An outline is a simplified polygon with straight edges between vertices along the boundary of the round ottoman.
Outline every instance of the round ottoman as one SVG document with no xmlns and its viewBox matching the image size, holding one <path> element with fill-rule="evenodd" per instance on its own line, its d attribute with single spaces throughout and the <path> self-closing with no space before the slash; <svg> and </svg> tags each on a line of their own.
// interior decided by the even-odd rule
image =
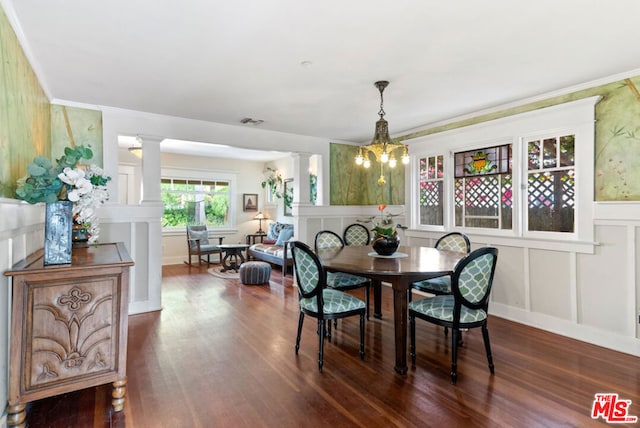
<svg viewBox="0 0 640 428">
<path fill-rule="evenodd" d="M 242 284 L 249 285 L 255 285 L 268 283 L 270 278 L 271 270 L 271 265 L 268 263 L 260 261 L 249 261 L 242 264 L 239 269 L 239 276 Z"/>
</svg>

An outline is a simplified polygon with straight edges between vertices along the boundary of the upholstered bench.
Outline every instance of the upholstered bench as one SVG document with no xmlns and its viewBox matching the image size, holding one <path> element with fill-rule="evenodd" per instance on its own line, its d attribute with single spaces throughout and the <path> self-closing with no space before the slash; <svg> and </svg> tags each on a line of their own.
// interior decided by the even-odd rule
<svg viewBox="0 0 640 428">
<path fill-rule="evenodd" d="M 271 271 L 271 265 L 268 263 L 260 261 L 249 261 L 241 264 L 239 271 L 239 276 L 242 284 L 249 285 L 254 285 L 265 284 L 269 282 Z"/>
</svg>

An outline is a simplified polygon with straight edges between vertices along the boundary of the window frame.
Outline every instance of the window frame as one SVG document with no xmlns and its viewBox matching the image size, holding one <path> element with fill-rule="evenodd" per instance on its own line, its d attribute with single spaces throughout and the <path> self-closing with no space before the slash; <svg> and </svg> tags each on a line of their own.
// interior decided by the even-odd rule
<svg viewBox="0 0 640 428">
<path fill-rule="evenodd" d="M 235 189 L 237 180 L 236 174 L 231 174 L 227 172 L 221 172 L 213 170 L 201 170 L 182 168 L 161 168 L 161 179 L 186 180 L 190 180 L 194 181 L 198 180 L 210 182 L 221 181 L 225 181 L 229 183 L 229 221 L 227 225 L 218 227 L 206 225 L 209 231 L 216 231 L 217 233 L 235 230 L 236 226 L 237 202 L 236 193 Z M 162 228 L 163 233 L 168 233 L 177 232 L 184 233 L 185 226 L 168 226 Z"/>
<path fill-rule="evenodd" d="M 419 226 L 424 227 L 434 228 L 437 230 L 444 230 L 447 225 L 447 215 L 446 210 L 448 193 L 447 190 L 447 177 L 445 173 L 447 169 L 447 153 L 436 153 L 438 154 L 433 154 L 416 157 L 416 173 L 413 177 L 418 177 L 416 188 L 417 192 L 415 196 L 417 201 L 416 208 L 416 222 Z M 427 164 L 429 158 L 434 158 L 437 166 L 437 161 L 438 157 L 442 157 L 443 161 L 443 178 L 427 179 L 426 182 L 442 182 L 442 211 L 443 225 L 431 225 L 421 224 L 420 201 L 420 186 L 421 182 L 420 175 L 420 159 L 425 158 L 427 159 Z"/>
<path fill-rule="evenodd" d="M 466 234 L 497 237 L 491 242 L 509 245 L 543 248 L 570 248 L 574 251 L 592 253 L 594 245 L 594 194 L 595 105 L 600 98 L 596 96 L 488 121 L 421 137 L 409 142 L 412 158 L 411 167 L 407 171 L 408 177 L 407 182 L 411 183 L 407 200 L 411 203 L 410 236 L 422 237 L 422 232 L 460 231 Z M 496 146 L 512 143 L 513 216 L 512 229 L 506 230 L 455 226 L 454 187 L 454 153 Z M 529 231 L 524 212 L 527 208 L 527 178 L 528 170 L 526 141 L 544 136 L 558 136 L 575 135 L 575 195 L 576 193 L 574 232 Z M 419 159 L 445 153 L 444 212 L 444 226 L 421 225 L 419 214 Z"/>
<path fill-rule="evenodd" d="M 521 219 L 523 236 L 532 238 L 541 239 L 549 237 L 559 239 L 565 239 L 569 238 L 573 240 L 577 239 L 578 227 L 579 220 L 578 205 L 582 197 L 579 192 L 581 181 L 578 171 L 584 169 L 577 158 L 577 153 L 578 137 L 572 128 L 561 128 L 547 132 L 527 135 L 520 137 L 520 142 L 522 153 L 522 161 L 520 179 L 522 183 L 520 204 L 522 211 Z M 528 190 L 528 177 L 529 173 L 528 162 L 528 142 L 534 140 L 543 140 L 547 138 L 564 136 L 567 135 L 574 135 L 576 143 L 574 147 L 574 163 L 573 168 L 575 172 L 574 178 L 576 183 L 574 189 L 575 196 L 574 217 L 574 232 L 568 232 L 540 231 L 529 230 L 528 225 L 529 220 L 528 199 L 529 195 Z"/>
</svg>

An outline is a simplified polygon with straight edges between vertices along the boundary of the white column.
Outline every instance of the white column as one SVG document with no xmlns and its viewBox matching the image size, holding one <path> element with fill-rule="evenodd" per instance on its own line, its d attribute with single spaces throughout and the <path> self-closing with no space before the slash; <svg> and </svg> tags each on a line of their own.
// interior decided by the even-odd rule
<svg viewBox="0 0 640 428">
<path fill-rule="evenodd" d="M 142 173 L 141 206 L 145 208 L 148 213 L 147 225 L 148 231 L 147 242 L 141 242 L 137 240 L 136 247 L 141 248 L 147 247 L 147 259 L 145 264 L 148 269 L 148 284 L 136 284 L 136 288 L 147 286 L 146 293 L 140 291 L 140 295 L 146 295 L 148 307 L 161 309 L 162 259 L 162 227 L 161 222 L 163 211 L 161 192 L 161 173 L 160 142 L 165 138 L 154 136 L 143 135 L 138 137 L 142 144 Z M 139 236 L 135 230 L 132 235 L 134 237 Z"/>
<path fill-rule="evenodd" d="M 152 204 L 161 203 L 161 171 L 160 148 L 160 142 L 165 138 L 156 136 L 140 135 L 138 137 L 142 145 L 142 173 L 141 204 L 151 203 Z"/>
<path fill-rule="evenodd" d="M 311 206 L 310 199 L 310 184 L 309 179 L 310 153 L 292 153 L 293 163 L 294 191 L 292 208 L 295 236 L 296 238 L 304 241 L 307 240 L 307 220 L 300 217 L 300 208 L 303 207 Z"/>
<path fill-rule="evenodd" d="M 293 161 L 294 191 L 293 202 L 294 206 L 299 205 L 310 205 L 310 185 L 309 178 L 310 158 L 311 154 L 307 153 L 296 153 L 292 154 Z"/>
</svg>

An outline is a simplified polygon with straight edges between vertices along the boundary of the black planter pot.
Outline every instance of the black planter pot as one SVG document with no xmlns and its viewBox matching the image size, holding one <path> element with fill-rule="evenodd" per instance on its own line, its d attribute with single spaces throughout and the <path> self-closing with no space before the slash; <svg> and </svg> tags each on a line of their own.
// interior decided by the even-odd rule
<svg viewBox="0 0 640 428">
<path fill-rule="evenodd" d="M 394 254 L 397 250 L 399 246 L 400 241 L 398 235 L 387 236 L 379 235 L 375 235 L 372 242 L 372 246 L 375 251 L 380 255 L 387 256 Z"/>
</svg>

